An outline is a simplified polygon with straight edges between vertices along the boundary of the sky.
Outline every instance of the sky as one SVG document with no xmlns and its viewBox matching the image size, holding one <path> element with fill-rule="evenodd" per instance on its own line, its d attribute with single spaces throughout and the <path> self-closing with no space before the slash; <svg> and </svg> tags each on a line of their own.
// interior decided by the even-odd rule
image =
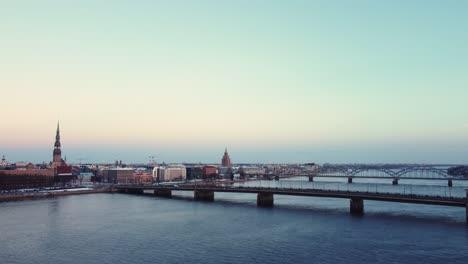
<svg viewBox="0 0 468 264">
<path fill-rule="evenodd" d="M 233 162 L 404 163 L 445 163 L 468 164 L 468 156 L 468 1 L 395 0 L 391 1 L 356 0 L 332 0 L 316 1 L 244 0 L 230 1 L 208 0 L 135 1 L 127 0 L 41 0 L 0 0 L 0 92 L 1 98 L 0 153 L 10 161 L 51 161 L 57 121 L 61 124 L 62 151 L 70 162 L 110 162 L 116 160 L 127 162 L 144 162 L 154 155 L 159 162 L 219 162 L 226 146 Z"/>
</svg>

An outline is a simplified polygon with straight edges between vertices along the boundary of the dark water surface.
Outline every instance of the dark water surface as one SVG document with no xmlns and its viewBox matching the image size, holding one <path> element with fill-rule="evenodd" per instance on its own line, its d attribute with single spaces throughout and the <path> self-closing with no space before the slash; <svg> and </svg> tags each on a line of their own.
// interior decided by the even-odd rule
<svg viewBox="0 0 468 264">
<path fill-rule="evenodd" d="M 171 199 L 119 194 L 99 194 L 71 196 L 40 200 L 0 203 L 0 264 L 29 263 L 68 264 L 87 263 L 91 264 L 146 263 L 398 263 L 468 263 L 468 228 L 465 222 L 465 208 L 460 208 L 365 201 L 365 216 L 359 217 L 349 215 L 349 200 L 303 197 L 275 196 L 275 208 L 256 208 L 254 194 L 216 194 L 214 202 L 197 202 L 190 198 L 192 193 L 175 193 L 180 197 Z"/>
</svg>

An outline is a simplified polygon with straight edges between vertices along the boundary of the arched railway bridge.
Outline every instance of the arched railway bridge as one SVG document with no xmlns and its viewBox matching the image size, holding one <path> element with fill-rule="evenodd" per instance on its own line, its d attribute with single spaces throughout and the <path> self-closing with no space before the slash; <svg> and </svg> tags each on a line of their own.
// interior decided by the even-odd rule
<svg viewBox="0 0 468 264">
<path fill-rule="evenodd" d="M 391 179 L 393 184 L 396 185 L 400 179 L 423 180 L 446 180 L 449 187 L 453 187 L 453 180 L 468 180 L 468 177 L 449 175 L 447 169 L 438 168 L 433 166 L 421 165 L 411 165 L 407 166 L 397 165 L 325 165 L 314 171 L 296 175 L 294 176 L 309 176 L 309 181 L 313 181 L 315 177 L 347 178 L 349 183 L 352 183 L 353 179 L 358 178 L 387 179 Z"/>
</svg>

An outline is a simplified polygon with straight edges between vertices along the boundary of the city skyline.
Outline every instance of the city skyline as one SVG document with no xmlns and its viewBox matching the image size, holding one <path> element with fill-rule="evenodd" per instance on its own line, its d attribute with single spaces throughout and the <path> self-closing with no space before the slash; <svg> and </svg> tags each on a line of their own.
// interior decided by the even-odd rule
<svg viewBox="0 0 468 264">
<path fill-rule="evenodd" d="M 404 163 L 409 164 L 413 163 L 428 164 L 467 164 L 462 161 L 457 163 L 449 159 L 440 159 L 435 161 L 414 159 L 413 153 L 398 152 L 392 153 L 400 156 L 400 160 L 392 160 L 380 161 L 371 157 L 376 153 L 372 149 L 364 148 L 363 150 L 368 157 L 366 161 L 362 161 L 354 159 L 342 159 L 353 153 L 344 151 L 341 145 L 339 150 L 335 149 L 318 149 L 313 152 L 305 150 L 289 154 L 289 160 L 284 158 L 285 150 L 265 150 L 262 152 L 257 149 L 248 153 L 236 152 L 241 158 L 237 163 L 310 163 L 308 162 L 325 163 Z M 158 161 L 158 163 L 205 163 L 216 164 L 219 162 L 214 161 L 214 155 L 220 151 L 213 148 L 209 156 L 200 155 L 200 150 L 194 149 L 190 149 L 190 153 L 186 153 L 187 148 L 178 149 L 173 147 L 166 149 L 160 149 L 161 153 L 155 156 L 154 152 L 150 154 L 149 149 L 143 150 L 141 148 L 132 150 L 126 149 L 120 149 L 110 146 L 104 146 L 100 153 L 93 153 L 86 149 L 71 149 L 72 157 L 71 163 L 112 163 L 116 160 L 122 161 L 122 156 L 125 162 L 132 163 L 146 163 L 145 158 L 149 158 L 150 162 Z M 23 149 L 17 149 L 11 152 L 19 156 L 13 156 L 13 162 L 17 162 L 50 163 L 46 157 L 44 160 L 37 159 L 25 160 L 24 156 L 35 157 L 44 157 L 44 152 L 40 149 L 33 149 L 26 147 Z M 60 142 L 59 121 L 56 128 L 55 142 L 53 145 L 54 149 L 52 163 L 63 161 L 60 155 L 56 158 L 57 145 L 60 152 L 61 143 Z M 224 154 L 221 163 L 226 159 L 226 165 L 230 163 L 229 155 L 225 146 Z M 181 156 L 181 152 L 185 154 L 186 159 L 180 160 L 176 159 Z M 420 146 L 420 151 L 431 151 Z M 110 159 L 109 150 L 113 153 L 113 159 Z M 320 157 L 313 160 L 309 159 L 310 156 Z M 438 152 L 434 152 L 435 156 L 442 153 Z M 204 149 L 206 154 L 210 149 Z M 245 157 L 250 155 L 250 159 L 245 159 Z M 66 160 L 67 155 L 64 154 Z M 275 160 L 275 155 L 278 155 Z"/>
<path fill-rule="evenodd" d="M 184 2 L 120 1 L 109 6 L 109 2 L 82 1 L 73 4 L 50 0 L 26 5 L 19 1 L 0 4 L 0 24 L 2 36 L 0 87 L 8 99 L 2 102 L 4 111 L 0 133 L 0 154 L 13 161 L 49 162 L 56 121 L 60 118 L 63 131 L 63 153 L 70 161 L 111 162 L 116 159 L 131 162 L 144 162 L 153 154 L 162 162 L 217 162 L 226 145 L 236 162 L 436 163 L 468 163 L 468 110 L 464 105 L 467 97 L 468 39 L 466 32 L 468 3 L 456 1 L 395 1 L 389 2 L 293 1 L 287 4 L 279 1 L 238 1 L 234 3 L 216 1 Z"/>
</svg>

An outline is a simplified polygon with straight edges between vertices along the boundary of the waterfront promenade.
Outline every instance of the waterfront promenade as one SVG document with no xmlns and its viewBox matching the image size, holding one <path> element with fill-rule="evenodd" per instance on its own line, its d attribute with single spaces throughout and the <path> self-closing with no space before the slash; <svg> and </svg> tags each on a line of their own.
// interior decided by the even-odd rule
<svg viewBox="0 0 468 264">
<path fill-rule="evenodd" d="M 78 188 L 56 189 L 44 190 L 40 191 L 34 190 L 36 191 L 20 192 L 20 191 L 4 193 L 0 194 L 0 202 L 19 201 L 24 200 L 49 198 L 61 196 L 75 195 L 88 194 L 103 193 L 107 193 L 112 191 L 112 186 L 99 186 L 91 188 Z"/>
</svg>

